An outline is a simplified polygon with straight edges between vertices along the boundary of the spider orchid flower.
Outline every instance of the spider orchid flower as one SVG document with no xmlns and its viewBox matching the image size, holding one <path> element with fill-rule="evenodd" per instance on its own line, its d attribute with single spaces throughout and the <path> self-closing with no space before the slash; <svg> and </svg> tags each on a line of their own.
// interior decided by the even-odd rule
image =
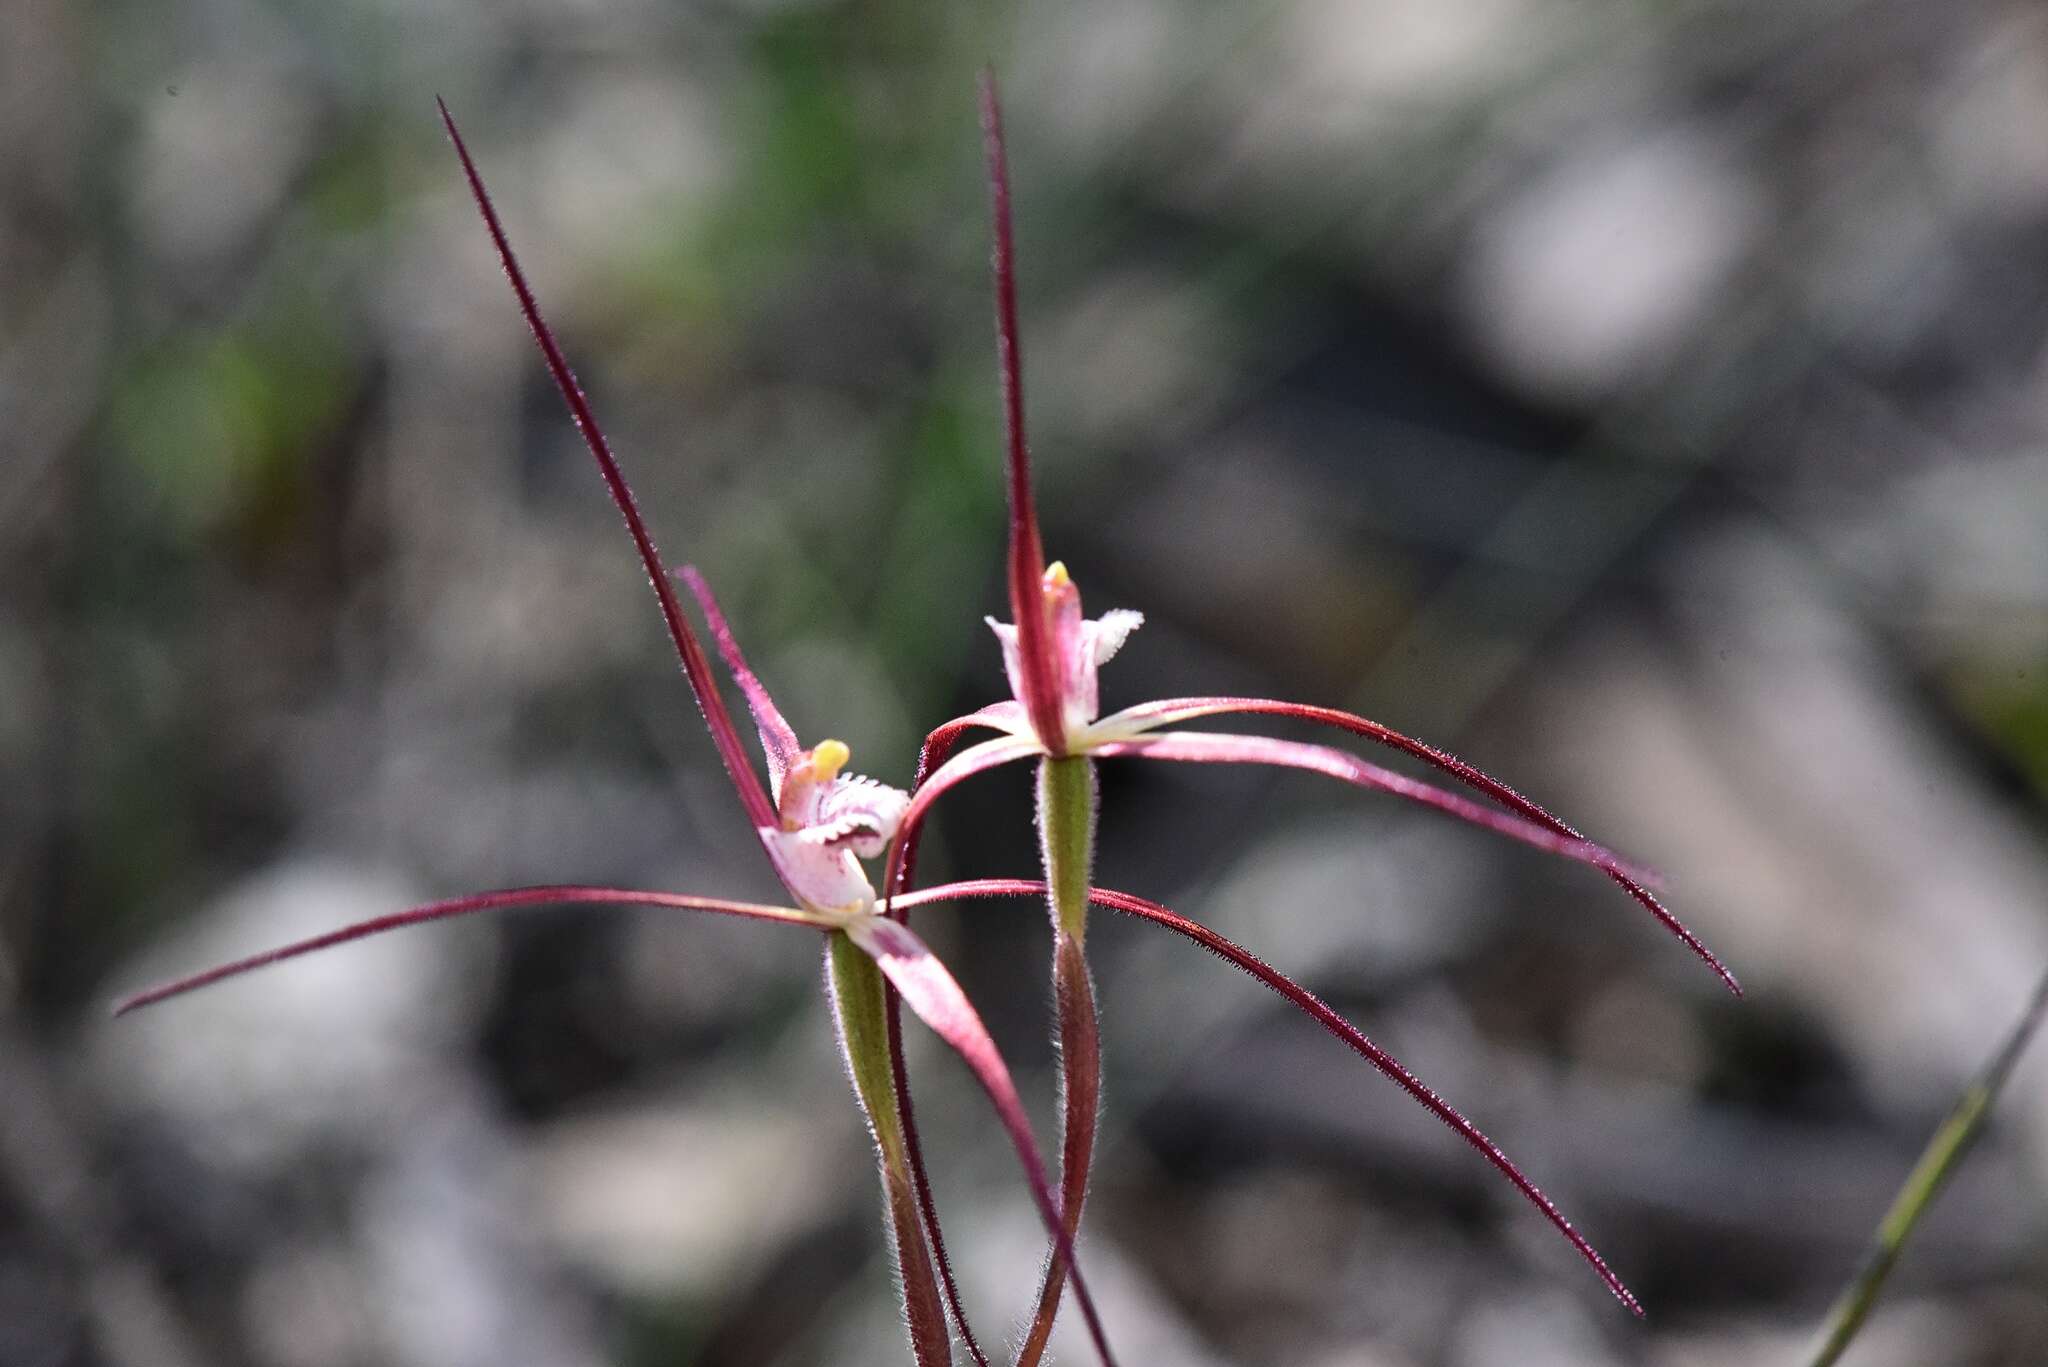
<svg viewBox="0 0 2048 1367">
<path fill-rule="evenodd" d="M 751 712 L 764 750 L 769 781 L 764 789 L 717 687 L 706 654 L 679 603 L 617 461 L 539 309 L 472 158 L 444 104 L 442 119 L 528 325 L 621 514 L 648 575 L 687 680 L 743 806 L 794 906 L 777 906 L 657 891 L 575 884 L 507 889 L 472 894 L 389 913 L 145 990 L 115 1005 L 117 1016 L 268 965 L 387 931 L 487 911 L 546 904 L 625 904 L 710 912 L 801 926 L 826 933 L 825 976 L 847 1068 L 876 1144 L 914 1357 L 920 1367 L 943 1367 L 952 1360 L 946 1321 L 922 1228 L 905 1137 L 897 1123 L 901 1039 L 894 1012 L 902 1001 L 960 1056 L 989 1098 L 1014 1149 L 1060 1257 L 1070 1262 L 1073 1252 L 1047 1172 L 1011 1077 L 986 1028 L 949 971 L 877 896 L 859 861 L 881 855 L 898 830 L 910 799 L 900 790 L 844 772 L 851 752 L 837 739 L 804 748 L 744 659 L 707 583 L 690 567 L 679 572 L 692 591 Z M 1099 1319 L 1077 1273 L 1076 1292 L 1103 1363 L 1113 1363 Z M 949 897 L 951 889 L 935 887 L 910 898 L 911 903 Z"/>
<path fill-rule="evenodd" d="M 1100 716 L 1098 674 L 1143 620 L 1127 609 L 1085 617 L 1078 588 L 1062 562 L 1046 566 L 1032 492 L 1024 419 L 1010 194 L 1000 107 L 992 73 L 983 72 L 981 108 L 993 224 L 992 269 L 1001 394 L 1005 420 L 1009 544 L 1006 579 L 1013 621 L 989 623 L 998 638 L 1013 697 L 937 727 L 925 741 L 914 794 L 893 845 L 885 887 L 900 893 L 911 881 L 920 822 L 941 795 L 967 778 L 1016 761 L 1036 759 L 1038 823 L 1054 940 L 1053 981 L 1062 1076 L 1062 1208 L 1068 1243 L 1079 1227 L 1099 1105 L 1100 1036 L 1084 946 L 1088 906 L 1104 897 L 1089 886 L 1096 808 L 1095 761 L 1126 758 L 1197 763 L 1259 764 L 1305 770 L 1423 805 L 1547 852 L 1593 866 L 1618 883 L 1740 996 L 1736 977 L 1657 898 L 1657 876 L 1597 844 L 1505 784 L 1445 752 L 1360 716 L 1328 708 L 1256 698 L 1190 697 L 1148 702 Z M 1349 1043 L 1487 1156 L 1560 1230 L 1630 1310 L 1641 1308 L 1590 1245 L 1502 1152 L 1399 1065 L 1303 989 L 1241 951 L 1222 949 L 1213 933 L 1167 913 L 1153 917 L 1252 972 Z M 1381 743 L 1432 766 L 1491 803 L 1443 789 L 1328 746 L 1257 736 L 1180 730 L 1181 723 L 1230 714 L 1267 714 L 1328 726 Z M 1034 1367 L 1043 1354 L 1062 1290 L 1064 1254 L 1055 1246 L 1047 1256 L 1038 1304 L 1016 1362 Z M 960 1312 L 922 1165 L 907 1086 L 898 1091 L 928 1229 L 956 1318 Z M 977 728 L 997 733 L 954 754 L 962 735 Z"/>
</svg>

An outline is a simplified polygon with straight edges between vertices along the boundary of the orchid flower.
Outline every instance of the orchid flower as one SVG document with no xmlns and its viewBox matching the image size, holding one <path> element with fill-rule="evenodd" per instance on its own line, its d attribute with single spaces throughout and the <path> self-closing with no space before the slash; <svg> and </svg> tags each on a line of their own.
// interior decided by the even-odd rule
<svg viewBox="0 0 2048 1367">
<path fill-rule="evenodd" d="M 878 1153 L 913 1351 L 918 1367 L 945 1367 L 952 1359 L 945 1318 L 923 1234 L 905 1137 L 898 1124 L 900 1034 L 893 1022 L 897 1002 L 908 1002 L 913 1012 L 961 1056 L 994 1106 L 1062 1259 L 1072 1261 L 1072 1244 L 1014 1083 L 988 1032 L 950 972 L 878 897 L 860 861 L 881 855 L 899 828 L 910 799 L 900 790 L 844 772 L 850 749 L 831 738 L 805 749 L 745 661 L 710 588 L 693 568 L 681 570 L 748 705 L 765 753 L 769 784 L 764 789 L 712 676 L 706 655 L 673 590 L 620 467 L 539 309 L 464 141 L 443 104 L 443 121 L 528 325 L 622 516 L 651 583 L 687 680 L 742 804 L 793 906 L 778 906 L 639 889 L 576 885 L 516 888 L 472 894 L 386 914 L 148 989 L 117 1004 L 116 1016 L 278 962 L 390 930 L 479 912 L 543 904 L 627 904 L 711 912 L 807 927 L 826 934 L 826 976 L 842 1051 Z M 1076 1273 L 1077 1295 L 1103 1363 L 1112 1361 L 1098 1316 Z M 950 896 L 952 889 L 935 887 L 907 900 L 917 903 Z"/>
<path fill-rule="evenodd" d="M 993 622 L 1013 697 L 943 724 L 926 738 L 912 800 L 899 823 L 886 881 L 898 916 L 906 911 L 920 821 L 942 794 L 974 775 L 1027 758 L 1038 761 L 1037 816 L 1054 943 L 1052 971 L 1061 1069 L 1063 1234 L 1070 1245 L 1080 1225 L 1099 1103 L 1100 1033 L 1084 947 L 1090 900 L 1137 910 L 1127 897 L 1090 888 L 1097 795 L 1095 761 L 1125 758 L 1290 767 L 1404 798 L 1556 855 L 1590 865 L 1614 879 L 1740 996 L 1734 975 L 1655 896 L 1656 876 L 1587 839 L 1517 791 L 1443 751 L 1351 713 L 1303 704 L 1244 697 L 1186 697 L 1148 702 L 1100 716 L 1098 676 L 1143 620 L 1127 609 L 1085 617 L 1078 588 L 1062 562 L 1046 565 L 1032 495 L 1024 420 L 1010 192 L 999 101 L 992 74 L 983 72 L 981 106 L 993 225 L 992 267 L 1001 392 L 1005 419 L 1009 543 L 1006 578 L 1013 622 Z M 1486 1156 L 1572 1243 L 1625 1305 L 1640 1315 L 1636 1299 L 1534 1184 L 1470 1123 L 1306 990 L 1205 929 L 1148 903 L 1145 914 L 1243 967 L 1356 1049 Z M 1275 715 L 1337 728 L 1403 751 L 1499 805 L 1489 805 L 1322 745 L 1266 737 L 1180 730 L 1181 723 L 1228 714 Z M 979 1362 L 985 1361 L 964 1323 L 918 1147 L 907 1085 L 898 1085 L 898 1099 L 922 1206 L 955 1320 Z M 1057 1240 L 1048 1253 L 1036 1310 L 1015 1362 L 1034 1367 L 1044 1352 L 1063 1286 L 1065 1253 Z M 963 734 L 978 727 L 996 735 L 952 754 Z"/>
</svg>

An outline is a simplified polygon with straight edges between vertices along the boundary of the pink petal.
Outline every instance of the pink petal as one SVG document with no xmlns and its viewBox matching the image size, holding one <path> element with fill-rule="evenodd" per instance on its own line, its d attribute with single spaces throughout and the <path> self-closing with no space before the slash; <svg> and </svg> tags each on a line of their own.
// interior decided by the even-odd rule
<svg viewBox="0 0 2048 1367">
<path fill-rule="evenodd" d="M 984 621 L 996 637 L 998 641 L 1006 679 L 1014 699 L 1019 701 L 1018 706 L 1024 707 L 1022 700 L 1030 697 L 1033 684 L 1025 669 L 1017 628 L 1014 624 L 1000 622 L 992 617 L 984 616 Z M 1027 718 L 1031 715 L 1026 707 Z"/>
<path fill-rule="evenodd" d="M 1059 1206 L 1028 1120 L 1004 1062 L 979 1017 L 948 970 L 906 926 L 882 917 L 864 917 L 847 924 L 846 934 L 874 960 L 911 1010 L 963 1058 L 989 1097 L 1018 1156 L 1042 1216 L 1071 1272 L 1075 1293 L 1103 1364 L 1113 1364 L 1106 1336 L 1064 1230 Z"/>
<path fill-rule="evenodd" d="M 1144 624 L 1143 613 L 1128 609 L 1114 609 L 1087 623 L 1085 637 L 1089 661 L 1097 668 L 1113 659 L 1133 632 Z"/>
<path fill-rule="evenodd" d="M 1016 760 L 1043 753 L 1037 741 L 1003 736 L 970 746 L 932 772 L 916 788 L 899 824 L 882 887 L 904 886 L 903 870 L 907 850 L 913 845 L 924 815 L 940 795 L 967 778 Z"/>
<path fill-rule="evenodd" d="M 744 696 L 759 733 L 770 775 L 770 792 L 778 798 L 782 776 L 802 748 L 796 736 L 753 671 L 749 667 L 707 581 L 694 566 L 683 566 L 676 572 L 688 586 L 704 614 L 720 653 Z"/>
<path fill-rule="evenodd" d="M 1655 882 L 1658 876 L 1583 838 L 1562 836 L 1552 830 L 1327 747 L 1264 737 L 1177 732 L 1152 734 L 1090 746 L 1089 754 L 1103 758 L 1128 756 L 1187 762 L 1269 764 L 1323 774 L 1362 788 L 1388 792 L 1434 808 L 1545 851 L 1594 866 L 1645 883 Z"/>
<path fill-rule="evenodd" d="M 1066 735 L 1077 735 L 1096 719 L 1099 709 L 1099 667 L 1117 654 L 1126 640 L 1143 622 L 1143 614 L 1127 609 L 1112 610 L 1099 619 L 1083 619 L 1078 590 L 1070 580 L 1046 590 L 1053 627 L 1054 652 L 1062 684 L 1062 706 Z M 1015 695 L 1023 698 L 1026 684 L 1017 627 L 985 617 L 1001 646 L 1006 676 Z"/>
<path fill-rule="evenodd" d="M 1454 755 L 1360 716 L 1339 710 L 1289 702 L 1241 697 L 1196 697 L 1143 703 L 1104 720 L 1104 725 L 1133 721 L 1149 728 L 1209 716 L 1229 714 L 1278 715 L 1336 727 L 1373 740 L 1418 758 L 1560 835 L 1580 839 L 1580 832 L 1513 788 Z M 1744 991 L 1732 971 L 1645 886 L 1616 869 L 1606 872 L 1715 973 L 1736 997 Z"/>
<path fill-rule="evenodd" d="M 912 785 L 913 792 L 921 788 L 932 773 L 949 758 L 962 735 L 971 727 L 984 726 L 1018 736 L 1020 726 L 1029 725 L 1021 704 L 1013 700 L 1005 700 L 942 724 L 929 733 L 922 744 Z M 884 885 L 908 888 L 913 878 L 919 831 L 912 831 L 902 843 L 903 848 L 895 860 L 895 883 Z"/>
<path fill-rule="evenodd" d="M 118 1016 L 269 965 L 392 930 L 484 911 L 528 906 L 581 904 L 646 905 L 712 912 L 832 929 L 836 923 L 833 919 L 802 910 L 662 892 L 581 885 L 551 885 L 477 893 L 382 915 L 165 983 L 131 995 L 115 1005 L 111 1014 Z"/>
<path fill-rule="evenodd" d="M 1052 632 L 1051 648 L 1059 676 L 1063 719 L 1067 728 L 1093 720 L 1098 709 L 1093 687 L 1092 651 L 1084 638 L 1084 620 L 1079 589 L 1069 576 L 1060 575 L 1046 580 L 1042 592 Z"/>
<path fill-rule="evenodd" d="M 1107 889 L 1091 888 L 1091 902 L 1166 926 L 1243 970 L 1305 1012 L 1388 1077 L 1486 1158 L 1524 1197 L 1534 1204 L 1594 1269 L 1617 1298 L 1639 1318 L 1643 1313 L 1640 1303 L 1552 1201 L 1485 1134 L 1399 1062 L 1318 997 L 1247 950 L 1210 929 L 1149 900 Z M 930 902 L 980 896 L 1042 897 L 1046 887 L 1038 880 L 980 878 L 907 893 L 893 900 L 892 909 L 901 911 Z"/>
<path fill-rule="evenodd" d="M 985 878 L 958 881 L 902 893 L 889 899 L 890 913 L 903 913 L 920 906 L 970 898 L 1043 896 L 1046 891 L 1046 883 L 1040 879 Z"/>
<path fill-rule="evenodd" d="M 712 677 L 709 664 L 666 578 L 661 560 L 619 466 L 576 379 L 539 309 L 478 171 L 445 103 L 437 100 L 443 122 L 526 321 L 621 514 L 658 599 L 660 609 L 697 702 L 750 821 L 757 826 L 774 823 L 774 808 L 745 754 L 744 747 Z"/>
<path fill-rule="evenodd" d="M 921 752 L 921 766 L 912 787 L 922 780 L 924 774 L 950 754 L 952 745 L 971 728 L 986 728 L 1024 739 L 1036 739 L 1022 704 L 1012 699 L 1006 699 L 943 723 L 928 734 Z"/>
</svg>

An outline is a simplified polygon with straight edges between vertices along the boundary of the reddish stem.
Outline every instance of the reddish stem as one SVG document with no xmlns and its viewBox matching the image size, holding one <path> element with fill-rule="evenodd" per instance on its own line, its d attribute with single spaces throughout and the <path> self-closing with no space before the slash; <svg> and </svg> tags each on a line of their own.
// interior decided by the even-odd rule
<svg viewBox="0 0 2048 1367">
<path fill-rule="evenodd" d="M 944 1295 L 958 1333 L 977 1367 L 990 1367 L 972 1331 L 945 1244 L 914 1113 L 903 1042 L 900 994 L 890 985 L 885 1000 L 886 1037 L 897 1103 L 898 1120 L 918 1205 Z M 912 786 L 913 791 L 947 758 L 960 736 L 971 727 L 965 720 L 956 720 L 930 733 L 923 744 Z M 907 890 L 914 878 L 920 831 L 914 829 L 905 835 L 895 861 L 895 881 L 884 886 Z M 899 910 L 892 901 L 888 914 L 898 921 L 906 920 L 907 910 Z"/>
<path fill-rule="evenodd" d="M 1056 931 L 1053 978 L 1059 1027 L 1062 1137 L 1062 1217 L 1068 1243 L 1076 1241 L 1086 1197 L 1099 1120 L 1101 1073 L 1099 1024 L 1089 969 L 1080 943 L 1064 931 Z M 1034 1315 L 1014 1367 L 1037 1367 L 1049 1342 L 1066 1274 L 1056 1245 L 1048 1254 Z"/>
</svg>

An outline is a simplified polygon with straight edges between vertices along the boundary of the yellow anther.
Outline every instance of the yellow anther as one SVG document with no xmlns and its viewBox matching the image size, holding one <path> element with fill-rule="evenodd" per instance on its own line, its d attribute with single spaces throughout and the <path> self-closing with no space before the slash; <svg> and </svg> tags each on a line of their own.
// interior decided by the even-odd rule
<svg viewBox="0 0 2048 1367">
<path fill-rule="evenodd" d="M 811 752 L 811 766 L 818 781 L 828 782 L 835 778 L 850 760 L 850 748 L 844 743 L 835 739 L 828 739 L 819 743 Z"/>
<path fill-rule="evenodd" d="M 1054 561 L 1044 572 L 1044 587 L 1049 590 L 1057 590 L 1065 588 L 1071 582 L 1069 573 L 1063 561 Z"/>
</svg>

